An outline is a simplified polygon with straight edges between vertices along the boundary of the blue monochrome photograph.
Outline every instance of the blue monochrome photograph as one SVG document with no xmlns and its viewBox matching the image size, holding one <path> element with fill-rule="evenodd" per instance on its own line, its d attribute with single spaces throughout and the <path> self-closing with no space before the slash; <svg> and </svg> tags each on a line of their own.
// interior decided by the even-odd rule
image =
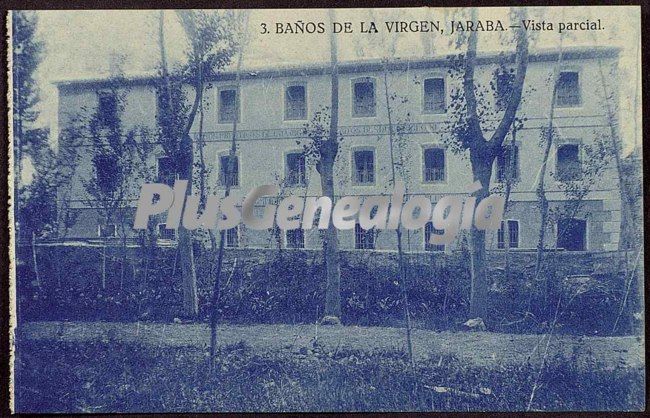
<svg viewBox="0 0 650 418">
<path fill-rule="evenodd" d="M 143 10 L 16 10 L 8 12 L 10 248 L 10 408 L 17 413 L 579 411 L 645 411 L 645 374 L 641 50 L 641 8 L 634 6 L 545 7 Z"/>
</svg>

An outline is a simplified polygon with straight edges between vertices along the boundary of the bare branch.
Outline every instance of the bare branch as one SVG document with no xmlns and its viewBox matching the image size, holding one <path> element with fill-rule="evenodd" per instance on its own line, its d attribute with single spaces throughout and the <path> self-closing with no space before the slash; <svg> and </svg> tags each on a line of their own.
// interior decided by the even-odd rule
<svg viewBox="0 0 650 418">
<path fill-rule="evenodd" d="M 493 150 L 499 150 L 513 122 L 522 97 L 523 86 L 527 70 L 528 58 L 528 39 L 523 24 L 517 31 L 517 39 L 515 63 L 516 71 L 511 93 L 503 116 L 497 128 L 492 135 L 490 142 Z M 516 15 L 520 20 L 523 20 L 525 12 L 521 8 Z"/>
<path fill-rule="evenodd" d="M 481 143 L 485 141 L 482 130 L 480 125 L 480 121 L 477 110 L 477 102 L 475 92 L 475 87 L 474 76 L 476 64 L 477 46 L 477 38 L 478 36 L 476 31 L 472 31 L 469 36 L 468 43 L 468 47 L 464 63 L 463 89 L 467 107 L 467 129 L 468 139 L 471 147 L 478 143 Z M 476 20 L 476 9 L 472 9 L 472 20 Z"/>
</svg>

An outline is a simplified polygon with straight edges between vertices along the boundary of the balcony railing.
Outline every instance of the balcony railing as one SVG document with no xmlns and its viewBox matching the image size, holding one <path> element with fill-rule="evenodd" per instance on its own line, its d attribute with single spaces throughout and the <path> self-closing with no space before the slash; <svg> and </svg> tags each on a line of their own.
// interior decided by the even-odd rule
<svg viewBox="0 0 650 418">
<path fill-rule="evenodd" d="M 445 181 L 445 172 L 444 168 L 436 167 L 432 167 L 434 168 L 425 168 L 424 175 L 425 173 L 425 181 L 428 182 Z"/>
</svg>

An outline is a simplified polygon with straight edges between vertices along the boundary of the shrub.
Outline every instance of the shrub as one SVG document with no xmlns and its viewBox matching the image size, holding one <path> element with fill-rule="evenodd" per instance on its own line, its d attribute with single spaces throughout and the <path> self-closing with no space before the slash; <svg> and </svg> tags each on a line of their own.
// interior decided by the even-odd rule
<svg viewBox="0 0 650 418">
<path fill-rule="evenodd" d="M 41 288 L 35 285 L 29 257 L 22 255 L 18 275 L 19 320 L 171 320 L 181 312 L 181 278 L 175 248 L 157 249 L 146 267 L 139 249 L 133 250 L 122 275 L 122 260 L 119 248 L 111 248 L 108 253 L 106 290 L 101 288 L 101 248 L 45 247 L 41 251 Z M 557 302 L 561 298 L 556 331 L 583 334 L 610 334 L 625 296 L 626 280 L 624 273 L 600 272 L 583 284 L 580 278 L 565 278 L 571 273 L 585 268 L 583 260 L 564 257 L 551 265 L 541 279 L 535 277 L 526 254 L 518 258 L 512 253 L 513 262 L 509 274 L 492 261 L 490 270 L 489 315 L 485 322 L 493 329 L 505 332 L 546 332 L 554 319 Z M 320 251 L 262 251 L 252 250 L 247 252 L 228 252 L 224 264 L 219 312 L 221 320 L 240 323 L 314 323 L 323 313 L 325 286 Z M 436 329 L 454 329 L 467 320 L 470 280 L 467 262 L 462 257 L 427 254 L 407 257 L 407 289 L 411 315 L 418 326 Z M 368 325 L 402 325 L 403 310 L 395 254 L 343 253 L 341 265 L 342 320 L 345 324 Z M 215 257 L 208 251 L 197 252 L 196 263 L 200 312 L 199 320 L 208 320 L 213 285 L 212 262 Z M 639 309 L 638 286 L 634 284 L 617 326 L 617 333 L 631 333 L 639 325 L 633 314 Z"/>
</svg>

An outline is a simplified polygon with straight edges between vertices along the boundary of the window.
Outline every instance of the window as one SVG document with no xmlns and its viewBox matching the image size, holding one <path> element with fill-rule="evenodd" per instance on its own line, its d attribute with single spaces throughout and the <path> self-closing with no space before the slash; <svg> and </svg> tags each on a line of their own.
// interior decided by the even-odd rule
<svg viewBox="0 0 650 418">
<path fill-rule="evenodd" d="M 292 230 L 286 230 L 286 247 L 296 249 L 305 247 L 304 230 L 300 228 Z"/>
<path fill-rule="evenodd" d="M 506 248 L 506 237 L 508 238 L 509 248 L 519 248 L 519 221 L 515 220 L 508 220 L 506 221 L 502 221 L 500 227 L 497 232 L 497 246 L 500 250 Z"/>
<path fill-rule="evenodd" d="M 230 248 L 239 247 L 239 229 L 237 225 L 236 227 L 226 230 L 225 237 L 225 246 Z"/>
<path fill-rule="evenodd" d="M 228 186 L 233 187 L 239 187 L 239 171 L 238 156 L 234 156 L 234 160 L 232 166 L 232 172 L 228 173 L 230 155 L 224 155 L 219 157 L 220 159 L 219 177 L 218 181 L 220 186 L 224 187 Z"/>
<path fill-rule="evenodd" d="M 375 249 L 375 229 L 365 230 L 357 223 L 355 226 L 355 249 Z"/>
<path fill-rule="evenodd" d="M 495 85 L 494 90 L 496 98 L 496 106 L 498 110 L 505 110 L 512 93 L 512 89 L 515 76 L 514 69 L 502 68 L 498 68 L 494 74 Z"/>
<path fill-rule="evenodd" d="M 579 73 L 575 71 L 568 71 L 559 73 L 556 95 L 556 105 L 559 107 L 573 107 L 580 106 L 581 102 L 579 79 Z"/>
<path fill-rule="evenodd" d="M 175 240 L 176 236 L 176 231 L 173 229 L 168 229 L 165 224 L 158 224 L 158 238 L 164 240 Z"/>
<path fill-rule="evenodd" d="M 223 89 L 219 91 L 219 123 L 231 123 L 239 119 L 239 96 L 236 89 Z"/>
<path fill-rule="evenodd" d="M 563 144 L 558 147 L 557 152 L 557 158 L 556 171 L 557 179 L 561 181 L 570 181 L 579 180 L 581 177 L 581 166 L 579 145 L 575 144 Z"/>
<path fill-rule="evenodd" d="M 502 152 L 497 157 L 496 161 L 497 167 L 496 176 L 498 182 L 504 182 L 508 179 L 516 181 L 519 177 L 519 157 L 518 146 L 515 145 L 514 150 L 509 146 L 502 147 Z"/>
<path fill-rule="evenodd" d="M 162 157 L 157 159 L 157 174 L 158 182 L 168 185 L 172 187 L 176 178 L 175 161 L 170 157 Z"/>
<path fill-rule="evenodd" d="M 353 117 L 374 117 L 376 113 L 375 88 L 375 84 L 373 80 L 369 78 L 366 78 L 355 81 L 353 84 L 353 92 L 354 96 L 353 101 Z"/>
<path fill-rule="evenodd" d="M 285 183 L 289 186 L 306 186 L 306 174 L 305 157 L 303 153 L 299 152 L 286 154 L 286 166 Z"/>
<path fill-rule="evenodd" d="M 373 184 L 375 179 L 374 172 L 374 150 L 359 150 L 354 152 L 354 182 L 357 184 Z"/>
<path fill-rule="evenodd" d="M 586 248 L 586 232 L 587 224 L 586 220 L 571 218 L 558 219 L 557 228 L 557 247 L 570 251 L 584 251 Z"/>
<path fill-rule="evenodd" d="M 102 126 L 107 127 L 114 126 L 117 118 L 117 112 L 118 108 L 117 97 L 116 93 L 112 91 L 102 91 L 98 93 L 98 115 L 99 121 Z"/>
<path fill-rule="evenodd" d="M 423 150 L 424 156 L 424 182 L 441 182 L 445 181 L 445 153 L 443 148 L 428 148 Z"/>
<path fill-rule="evenodd" d="M 107 194 L 111 194 L 118 190 L 121 180 L 121 176 L 119 172 L 114 169 L 118 163 L 117 155 L 113 153 L 107 153 L 105 154 L 98 154 L 93 156 L 92 160 L 97 177 L 97 186 L 99 190 Z"/>
<path fill-rule="evenodd" d="M 304 85 L 292 85 L 285 88 L 285 120 L 303 120 L 307 118 L 306 89 Z"/>
<path fill-rule="evenodd" d="M 116 225 L 114 224 L 108 224 L 104 225 L 99 225 L 98 231 L 99 237 L 104 238 L 112 238 L 117 236 L 116 231 Z"/>
<path fill-rule="evenodd" d="M 444 234 L 444 230 L 439 230 L 434 227 L 432 222 L 428 222 L 425 226 L 424 233 L 425 251 L 441 252 L 445 250 L 445 244 L 431 244 L 430 239 L 433 234 L 440 235 Z"/>
<path fill-rule="evenodd" d="M 445 82 L 443 78 L 429 78 L 424 80 L 424 94 L 423 109 L 424 113 L 436 114 L 445 113 L 446 109 L 445 90 Z"/>
</svg>

